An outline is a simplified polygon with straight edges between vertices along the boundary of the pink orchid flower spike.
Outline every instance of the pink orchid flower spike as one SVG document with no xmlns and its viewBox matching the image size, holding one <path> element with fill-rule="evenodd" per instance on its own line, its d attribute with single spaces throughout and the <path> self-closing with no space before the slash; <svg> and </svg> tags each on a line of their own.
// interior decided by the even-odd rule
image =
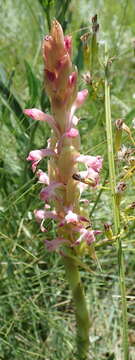
<svg viewBox="0 0 135 360">
<path fill-rule="evenodd" d="M 32 171 L 35 172 L 42 159 L 48 157 L 48 171 L 41 168 L 37 170 L 36 175 L 41 186 L 40 195 L 40 199 L 43 203 L 43 209 L 35 210 L 36 221 L 40 223 L 41 230 L 45 232 L 47 238 L 47 232 L 44 226 L 45 219 L 49 218 L 55 221 L 56 234 L 56 238 L 51 240 L 45 239 L 47 249 L 52 252 L 61 246 L 68 247 L 76 245 L 76 249 L 80 247 L 82 242 L 84 242 L 84 252 L 90 244 L 95 241 L 96 231 L 92 229 L 88 230 L 86 228 L 89 222 L 88 209 L 88 203 L 86 204 L 86 199 L 81 199 L 81 193 L 85 191 L 89 180 L 94 190 L 99 181 L 100 171 L 102 167 L 102 160 L 101 156 L 93 156 L 80 154 L 80 136 L 77 127 L 79 119 L 74 115 L 75 111 L 83 105 L 88 96 L 88 89 L 77 90 L 78 73 L 72 62 L 72 37 L 68 35 L 64 36 L 62 28 L 58 21 L 53 20 L 50 34 L 44 38 L 42 47 L 44 63 L 44 77 L 45 89 L 51 103 L 51 109 L 53 116 L 35 108 L 31 109 L 25 109 L 24 113 L 31 118 L 38 121 L 47 122 L 51 128 L 51 135 L 48 141 L 47 149 L 33 150 L 29 153 L 27 160 L 32 162 Z M 79 163 L 84 164 L 85 170 L 79 172 Z"/>
</svg>

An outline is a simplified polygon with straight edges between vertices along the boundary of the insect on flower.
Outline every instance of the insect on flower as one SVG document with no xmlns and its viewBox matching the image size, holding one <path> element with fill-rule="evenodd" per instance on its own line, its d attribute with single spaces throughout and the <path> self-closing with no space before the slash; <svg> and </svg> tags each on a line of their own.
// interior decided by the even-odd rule
<svg viewBox="0 0 135 360">
<path fill-rule="evenodd" d="M 77 181 L 81 182 L 87 185 L 94 185 L 94 183 L 92 179 L 88 179 L 81 176 L 80 174 L 74 173 L 72 176 L 73 179 Z"/>
</svg>

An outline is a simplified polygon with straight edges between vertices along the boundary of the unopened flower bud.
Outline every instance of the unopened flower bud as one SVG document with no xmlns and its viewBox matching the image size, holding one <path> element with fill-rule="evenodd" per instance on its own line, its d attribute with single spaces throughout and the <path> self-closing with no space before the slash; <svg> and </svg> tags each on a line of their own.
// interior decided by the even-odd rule
<svg viewBox="0 0 135 360">
<path fill-rule="evenodd" d="M 125 182 L 119 182 L 116 187 L 116 193 L 122 193 L 124 190 L 125 192 L 126 186 Z"/>
<path fill-rule="evenodd" d="M 105 234 L 109 240 L 112 240 L 113 236 L 113 234 L 111 224 L 107 223 L 104 224 Z"/>
<path fill-rule="evenodd" d="M 115 123 L 116 128 L 119 130 L 123 129 L 122 128 L 123 123 L 123 119 L 117 119 Z"/>
<path fill-rule="evenodd" d="M 97 14 L 95 14 L 92 18 L 92 25 L 93 23 L 92 28 L 93 33 L 97 33 L 97 32 L 99 29 L 99 24 L 97 22 Z"/>
<path fill-rule="evenodd" d="M 124 211 L 128 214 L 132 213 L 132 212 L 135 208 L 135 201 L 133 202 L 126 207 Z"/>
<path fill-rule="evenodd" d="M 117 153 L 120 149 L 121 145 L 122 132 L 123 120 L 121 119 L 117 119 L 115 123 L 116 130 L 115 135 L 115 150 Z"/>
<path fill-rule="evenodd" d="M 122 197 L 124 190 L 125 192 L 126 187 L 127 187 L 125 182 L 119 182 L 116 187 L 116 201 L 118 206 L 120 206 L 120 204 Z"/>
<path fill-rule="evenodd" d="M 87 85 L 92 85 L 92 77 L 89 71 L 85 73 L 82 75 L 82 78 Z"/>
</svg>

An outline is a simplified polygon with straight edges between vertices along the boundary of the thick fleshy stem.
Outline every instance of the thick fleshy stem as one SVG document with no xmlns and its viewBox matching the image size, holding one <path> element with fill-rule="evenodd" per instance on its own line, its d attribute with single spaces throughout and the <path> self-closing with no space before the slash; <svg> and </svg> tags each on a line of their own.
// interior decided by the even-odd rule
<svg viewBox="0 0 135 360">
<path fill-rule="evenodd" d="M 80 360 L 88 360 L 89 344 L 90 346 L 89 339 L 89 333 L 90 325 L 89 314 L 87 308 L 84 292 L 83 286 L 81 282 L 79 271 L 77 265 L 73 259 L 67 256 L 64 256 L 63 260 L 65 268 L 66 276 L 69 283 L 70 288 L 71 288 L 75 309 L 76 322 L 77 330 L 77 358 Z"/>
</svg>

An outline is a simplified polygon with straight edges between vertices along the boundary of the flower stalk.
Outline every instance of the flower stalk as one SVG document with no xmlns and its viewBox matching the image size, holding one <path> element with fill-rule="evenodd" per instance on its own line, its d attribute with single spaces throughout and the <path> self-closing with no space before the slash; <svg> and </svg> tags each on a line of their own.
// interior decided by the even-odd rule
<svg viewBox="0 0 135 360">
<path fill-rule="evenodd" d="M 39 183 L 43 185 L 40 194 L 40 198 L 43 202 L 43 209 L 36 209 L 34 212 L 36 221 L 40 223 L 40 228 L 45 234 L 45 243 L 48 251 L 54 251 L 59 249 L 62 256 L 67 276 L 72 292 L 75 308 L 77 327 L 77 343 L 79 359 L 86 360 L 88 356 L 89 342 L 89 330 L 90 324 L 88 311 L 86 305 L 84 293 L 81 283 L 76 259 L 85 254 L 91 254 L 91 245 L 95 240 L 95 235 L 99 234 L 100 230 L 95 230 L 88 226 L 89 222 L 88 210 L 87 207 L 88 203 L 86 199 L 81 198 L 83 191 L 89 186 L 95 189 L 99 182 L 99 174 L 102 167 L 102 160 L 101 156 L 93 156 L 80 154 L 80 136 L 77 127 L 79 119 L 74 115 L 76 110 L 83 104 L 88 95 L 87 88 L 77 92 L 77 81 L 78 73 L 71 60 L 72 50 L 72 40 L 71 36 L 64 36 L 62 27 L 55 19 L 52 23 L 50 35 L 45 37 L 42 48 L 44 61 L 45 87 L 51 103 L 52 116 L 45 113 L 37 109 L 25 109 L 24 113 L 32 119 L 48 123 L 52 130 L 47 149 L 34 150 L 29 153 L 27 160 L 32 162 L 32 171 L 35 172 Z M 51 240 L 47 240 L 47 230 L 44 224 L 45 220 L 51 218 L 56 222 L 56 238 Z M 49 157 L 47 173 L 37 168 L 44 157 Z M 79 171 L 79 166 L 80 162 L 85 165 L 85 171 Z"/>
<path fill-rule="evenodd" d="M 90 321 L 89 316 L 89 311 L 88 313 L 83 286 L 81 283 L 80 276 L 77 265 L 73 259 L 71 257 L 65 256 L 63 259 L 67 279 L 72 292 L 72 295 L 74 303 L 76 320 L 77 330 L 77 356 L 79 360 L 85 360 L 88 358 L 89 346 L 90 345 L 89 338 Z"/>
<path fill-rule="evenodd" d="M 120 233 L 120 202 L 118 199 L 119 194 L 116 193 L 116 175 L 114 158 L 113 143 L 112 125 L 111 116 L 110 90 L 109 75 L 109 68 L 110 64 L 108 59 L 107 46 L 105 49 L 105 104 L 106 130 L 107 138 L 108 158 L 109 168 L 110 186 L 112 198 L 113 213 L 114 225 L 115 236 L 117 236 L 118 261 L 119 273 L 119 280 L 121 293 L 122 307 L 122 316 L 123 342 L 124 360 L 129 360 L 128 336 L 128 330 L 127 309 L 126 293 L 125 280 L 125 269 L 124 258 L 122 248 L 122 243 Z"/>
</svg>

